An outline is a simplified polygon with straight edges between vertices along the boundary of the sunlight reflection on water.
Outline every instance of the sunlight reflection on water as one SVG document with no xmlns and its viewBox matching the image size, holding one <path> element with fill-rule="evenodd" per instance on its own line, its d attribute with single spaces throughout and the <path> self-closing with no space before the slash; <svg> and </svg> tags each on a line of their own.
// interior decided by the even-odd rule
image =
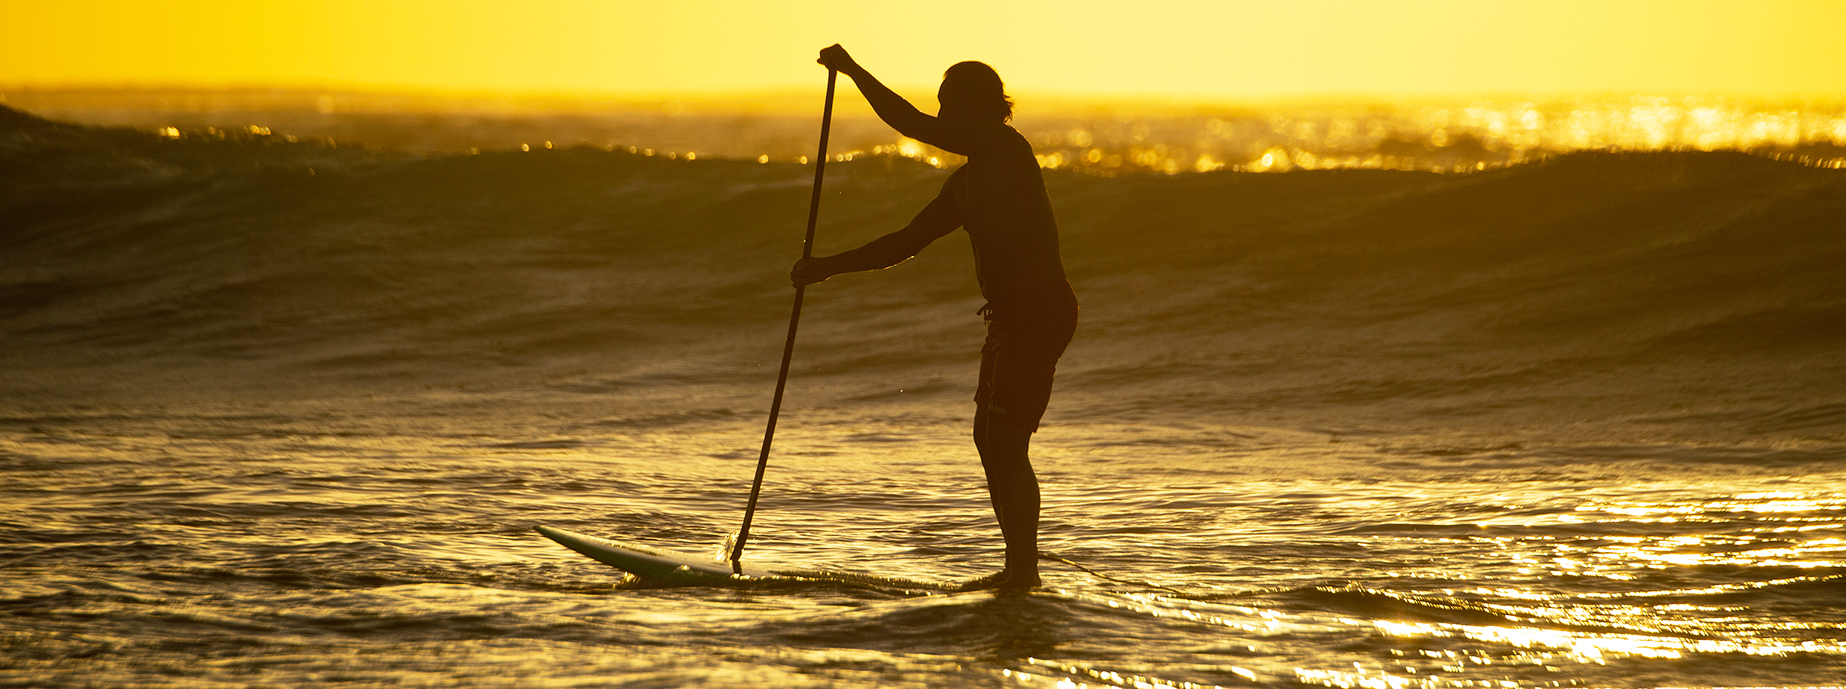
<svg viewBox="0 0 1846 689">
<path fill-rule="evenodd" d="M 104 433 L 82 419 L 4 438 L 14 492 L 0 517 L 39 526 L 46 542 L 9 545 L 12 605 L 45 607 L 30 634 L 51 634 L 75 624 L 133 646 L 166 643 L 147 632 L 149 615 L 207 627 L 252 643 L 324 644 L 330 634 L 400 640 L 365 652 L 373 678 L 472 677 L 492 671 L 565 682 L 652 677 L 667 685 L 756 681 L 796 686 L 856 683 L 1122 687 L 1230 686 L 1277 682 L 1365 688 L 1716 685 L 1760 684 L 1769 676 L 1820 678 L 1846 658 L 1846 623 L 1835 606 L 1846 526 L 1846 494 L 1831 477 L 1682 465 L 1636 481 L 1634 467 L 1493 464 L 1491 469 L 1276 430 L 1189 429 L 1191 437 L 1235 439 L 1241 449 L 1172 446 L 1107 426 L 1068 425 L 1044 450 L 1045 524 L 1041 547 L 1113 577 L 1113 581 L 1047 562 L 1049 592 L 1011 599 L 983 594 L 933 596 L 824 589 L 620 589 L 621 575 L 529 534 L 533 521 L 692 552 L 715 549 L 734 528 L 750 473 L 753 430 L 674 433 L 645 428 L 532 436 L 523 417 L 478 424 L 429 422 L 434 434 L 316 433 L 281 416 L 266 420 L 205 417 L 157 420 L 158 434 L 118 420 Z M 914 440 L 861 423 L 865 448 L 791 432 L 773 469 L 746 561 L 830 567 L 942 582 L 990 571 L 998 546 L 974 461 L 943 419 L 940 442 Z M 342 641 L 310 654 L 259 653 L 275 678 L 347 678 L 319 659 L 352 656 Z M 91 676 L 129 680 L 174 657 L 144 650 L 135 664 L 84 666 Z M 654 648 L 648 658 L 594 660 L 610 648 Z M 92 569 L 97 553 L 136 552 L 113 569 Z M 91 643 L 72 637 L 43 647 L 81 656 Z"/>
</svg>

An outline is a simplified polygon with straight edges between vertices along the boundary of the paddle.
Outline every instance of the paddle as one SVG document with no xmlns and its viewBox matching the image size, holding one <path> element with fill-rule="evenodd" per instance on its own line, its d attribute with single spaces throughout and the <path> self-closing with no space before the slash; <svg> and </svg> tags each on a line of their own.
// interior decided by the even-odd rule
<svg viewBox="0 0 1846 689">
<path fill-rule="evenodd" d="M 787 380 L 806 286 L 796 286 L 792 313 L 789 325 L 777 383 L 744 520 L 730 554 L 730 560 L 734 574 L 742 574 L 741 555 L 745 546 L 759 497 Z M 827 87 L 811 201 L 802 253 L 802 259 L 810 258 L 818 214 L 827 150 L 837 71 L 829 68 Z"/>
</svg>

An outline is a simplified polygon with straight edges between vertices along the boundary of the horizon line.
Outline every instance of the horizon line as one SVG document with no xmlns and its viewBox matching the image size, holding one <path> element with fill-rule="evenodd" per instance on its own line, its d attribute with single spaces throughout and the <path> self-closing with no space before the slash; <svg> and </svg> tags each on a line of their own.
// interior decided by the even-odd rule
<svg viewBox="0 0 1846 689">
<path fill-rule="evenodd" d="M 159 93 L 342 96 L 374 98 L 404 98 L 461 103 L 469 101 L 512 101 L 519 105 L 620 105 L 631 106 L 748 105 L 750 100 L 791 101 L 808 99 L 824 87 L 787 85 L 724 90 L 640 91 L 577 89 L 499 89 L 328 82 L 316 84 L 226 84 L 126 82 L 83 82 L 39 83 L 0 83 L 0 103 L 7 103 L 6 94 L 155 94 Z M 1408 104 L 1462 100 L 1547 103 L 1566 101 L 1635 98 L 1708 99 L 1766 104 L 1786 102 L 1846 102 L 1846 93 L 1805 92 L 1699 91 L 1680 89 L 1636 90 L 1594 89 L 1543 91 L 1508 90 L 1387 92 L 1339 91 L 1245 94 L 1072 91 L 1052 89 L 1008 89 L 1013 97 L 1070 107 L 1092 107 L 1118 105 L 1160 105 L 1202 107 L 1294 106 L 1346 104 Z M 892 90 L 933 93 L 935 86 L 896 84 Z M 760 102 L 754 110 L 783 110 Z"/>
</svg>

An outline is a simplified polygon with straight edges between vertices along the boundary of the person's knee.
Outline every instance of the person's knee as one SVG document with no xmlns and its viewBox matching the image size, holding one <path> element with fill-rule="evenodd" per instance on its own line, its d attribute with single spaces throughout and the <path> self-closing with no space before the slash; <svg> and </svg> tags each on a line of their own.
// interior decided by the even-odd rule
<svg viewBox="0 0 1846 689">
<path fill-rule="evenodd" d="M 1022 471 L 1031 471 L 1028 456 L 1031 432 L 997 420 L 987 423 L 980 437 L 977 438 L 977 446 L 980 450 L 983 462 L 991 471 L 997 470 L 1009 472 Z"/>
</svg>

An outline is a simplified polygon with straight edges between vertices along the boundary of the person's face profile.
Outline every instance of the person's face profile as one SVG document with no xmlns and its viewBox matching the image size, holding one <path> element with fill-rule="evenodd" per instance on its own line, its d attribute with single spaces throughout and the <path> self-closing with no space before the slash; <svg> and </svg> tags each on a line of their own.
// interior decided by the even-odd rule
<svg viewBox="0 0 1846 689">
<path fill-rule="evenodd" d="M 939 106 L 938 117 L 942 119 L 960 119 L 965 113 L 963 103 L 952 88 L 949 80 L 945 79 L 939 88 L 937 96 Z"/>
</svg>

